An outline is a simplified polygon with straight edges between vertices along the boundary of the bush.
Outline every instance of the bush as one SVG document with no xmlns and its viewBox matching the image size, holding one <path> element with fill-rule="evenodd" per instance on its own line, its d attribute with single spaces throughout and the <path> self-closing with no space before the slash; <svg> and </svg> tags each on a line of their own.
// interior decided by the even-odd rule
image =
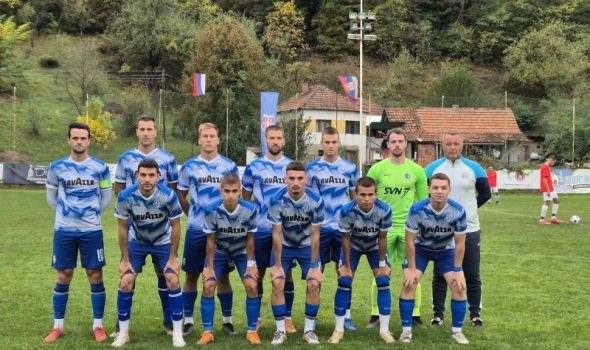
<svg viewBox="0 0 590 350">
<path fill-rule="evenodd" d="M 41 67 L 46 68 L 57 68 L 60 66 L 59 62 L 57 58 L 48 56 L 49 57 L 43 57 L 39 59 L 39 63 Z"/>
</svg>

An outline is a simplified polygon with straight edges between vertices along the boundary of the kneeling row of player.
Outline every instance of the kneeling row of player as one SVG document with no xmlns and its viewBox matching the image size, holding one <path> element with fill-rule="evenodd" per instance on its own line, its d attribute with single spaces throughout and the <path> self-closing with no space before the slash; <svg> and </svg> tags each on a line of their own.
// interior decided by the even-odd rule
<svg viewBox="0 0 590 350">
<path fill-rule="evenodd" d="M 121 282 L 118 300 L 118 308 L 120 332 L 113 345 L 121 346 L 128 342 L 128 326 L 135 275 L 140 272 L 148 253 L 155 257 L 165 275 L 170 294 L 170 306 L 173 317 L 173 345 L 184 346 L 181 330 L 182 314 L 182 302 L 178 281 L 179 266 L 177 255 L 180 232 L 178 219 L 183 213 L 174 191 L 157 184 L 158 174 L 157 163 L 147 160 L 141 162 L 138 171 L 138 184 L 123 191 L 118 197 L 116 215 L 119 219 L 120 242 L 122 257 L 120 266 Z M 305 313 L 304 341 L 311 344 L 320 343 L 314 329 L 320 301 L 320 285 L 323 278 L 318 259 L 320 224 L 324 221 L 322 199 L 305 187 L 305 167 L 300 162 L 293 162 L 287 166 L 286 187 L 272 198 L 268 218 L 273 225 L 273 252 L 271 257 L 272 307 L 277 329 L 271 343 L 275 346 L 286 342 L 285 319 L 286 308 L 284 294 L 285 278 L 295 260 L 300 265 L 307 282 Z M 429 189 L 431 197 L 412 206 L 406 224 L 406 240 L 407 262 L 404 269 L 404 281 L 399 303 L 403 329 L 400 340 L 407 343 L 412 340 L 411 324 L 415 287 L 430 260 L 435 261 L 435 268 L 443 274 L 452 289 L 453 337 L 458 343 L 468 343 L 461 330 L 466 308 L 465 282 L 461 268 L 463 255 L 466 218 L 464 209 L 455 202 L 448 200 L 450 181 L 444 174 L 434 174 Z M 240 178 L 233 173 L 223 176 L 221 187 L 222 199 L 210 205 L 205 216 L 204 230 L 207 235 L 207 257 L 203 274 L 203 295 L 201 299 L 201 312 L 203 331 L 199 344 L 213 342 L 214 294 L 217 283 L 229 262 L 234 262 L 246 289 L 246 312 L 248 320 L 247 340 L 251 343 L 261 343 L 256 331 L 260 308 L 257 287 L 258 272 L 254 258 L 254 234 L 256 230 L 256 206 L 240 198 Z M 389 344 L 395 340 L 389 330 L 391 299 L 389 288 L 390 269 L 386 260 L 386 234 L 391 225 L 391 209 L 376 197 L 376 186 L 371 178 L 360 178 L 357 184 L 357 197 L 341 209 L 340 229 L 343 233 L 338 282 L 335 300 L 336 327 L 328 342 L 337 344 L 343 337 L 343 327 L 346 308 L 350 301 L 352 281 L 361 256 L 366 255 L 377 282 L 380 325 L 380 337 Z"/>
</svg>

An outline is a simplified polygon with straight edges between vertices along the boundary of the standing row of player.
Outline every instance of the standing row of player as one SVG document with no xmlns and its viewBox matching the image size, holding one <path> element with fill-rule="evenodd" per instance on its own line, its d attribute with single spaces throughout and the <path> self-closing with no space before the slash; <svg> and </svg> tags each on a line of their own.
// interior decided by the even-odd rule
<svg viewBox="0 0 590 350">
<path fill-rule="evenodd" d="M 129 341 L 128 328 L 135 277 L 141 270 L 147 255 L 152 255 L 163 309 L 165 329 L 172 334 L 174 346 L 184 346 L 183 333 L 188 334 L 194 327 L 193 315 L 199 274 L 203 274 L 204 287 L 201 299 L 201 313 L 204 331 L 198 344 L 213 342 L 214 291 L 217 287 L 223 318 L 223 330 L 230 334 L 235 333 L 231 316 L 233 294 L 227 274 L 236 265 L 247 291 L 248 340 L 252 343 L 261 343 L 256 332 L 266 268 L 271 267 L 272 305 L 277 327 L 272 344 L 282 344 L 287 334 L 296 332 L 290 319 L 294 290 L 291 271 L 294 259 L 298 262 L 307 281 L 304 340 L 312 344 L 320 342 L 314 332 L 323 266 L 330 261 L 339 261 L 339 282 L 335 300 L 336 328 L 329 342 L 338 343 L 343 335 L 343 327 L 354 328 L 350 316 L 350 285 L 360 254 L 367 253 L 376 281 L 380 336 L 387 342 L 394 342 L 388 326 L 391 301 L 389 290 L 389 269 L 384 248 L 395 262 L 403 262 L 409 242 L 403 238 L 418 233 L 417 247 L 436 231 L 437 241 L 448 240 L 442 249 L 454 248 L 449 239 L 463 234 L 460 224 L 447 218 L 446 225 L 457 224 L 451 228 L 435 226 L 430 232 L 417 230 L 438 222 L 431 217 L 420 218 L 415 229 L 405 221 L 415 197 L 424 200 L 428 195 L 425 171 L 405 157 L 406 138 L 402 130 L 394 129 L 387 134 L 390 157 L 372 167 L 368 176 L 357 183 L 358 173 L 354 165 L 338 156 L 339 134 L 331 127 L 322 134 L 323 156 L 306 167 L 283 156 L 284 136 L 281 127 L 271 126 L 266 132 L 267 154 L 247 165 L 241 184 L 238 176 L 236 164 L 217 153 L 219 138 L 215 126 L 207 123 L 199 127 L 201 154 L 185 163 L 177 176 L 175 157 L 155 146 L 157 133 L 153 118 L 141 117 L 137 125 L 138 147 L 121 155 L 115 178 L 116 205 L 121 252 L 121 280 L 118 296 L 118 331 L 113 346 L 122 346 Z M 88 156 L 89 130 L 82 124 L 72 124 L 69 131 L 71 156 L 52 163 L 48 180 L 48 200 L 56 210 L 53 266 L 59 271 L 54 294 L 54 328 L 45 341 L 50 343 L 62 335 L 68 288 L 76 263 L 78 246 L 91 284 L 96 341 L 107 339 L 102 326 L 104 298 L 101 269 L 104 263 L 100 214 L 110 201 L 110 175 L 105 163 Z M 443 140 L 446 158 L 426 168 L 432 179 L 439 172 L 451 172 L 445 189 L 466 197 L 467 220 L 477 221 L 477 206 L 490 198 L 482 168 L 461 157 L 462 139 L 459 134 L 447 134 Z M 481 283 L 479 279 L 479 227 L 473 223 L 466 237 L 473 236 L 471 267 L 480 296 L 469 297 L 470 275 L 467 280 L 472 325 L 483 326 L 479 314 Z M 189 216 L 182 268 L 187 273 L 182 293 L 179 288 L 177 250 L 180 238 L 179 218 L 183 212 Z M 419 278 L 413 267 L 422 272 L 426 265 L 408 260 L 402 295 L 408 297 Z M 410 341 L 413 303 L 407 325 L 409 299 L 400 299 L 404 329 L 401 340 Z M 421 209 L 437 216 L 446 207 L 425 199 Z M 435 268 L 449 282 L 448 272 L 455 272 L 450 280 L 461 289 L 460 272 Z M 466 342 L 454 317 L 454 340 Z M 387 215 L 390 206 L 393 210 L 393 229 L 388 232 Z M 435 304 L 435 317 L 431 325 L 443 324 Z M 460 268 L 462 255 L 458 253 L 452 269 Z M 421 325 L 419 314 L 414 313 L 414 324 Z M 452 302 L 453 314 L 461 311 Z M 415 259 L 425 257 L 416 250 Z M 364 194 L 358 201 L 353 199 L 360 193 Z M 384 200 L 375 202 L 375 195 Z M 353 213 L 348 219 L 343 213 Z"/>
</svg>

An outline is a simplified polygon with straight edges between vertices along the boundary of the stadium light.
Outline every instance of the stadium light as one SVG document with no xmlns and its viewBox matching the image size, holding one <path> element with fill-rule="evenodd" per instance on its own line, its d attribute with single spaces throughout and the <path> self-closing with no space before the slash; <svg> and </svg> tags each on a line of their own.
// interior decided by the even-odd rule
<svg viewBox="0 0 590 350">
<path fill-rule="evenodd" d="M 359 63 L 360 68 L 359 81 L 359 126 L 363 120 L 363 41 L 376 41 L 378 36 L 370 34 L 365 34 L 365 32 L 369 32 L 373 30 L 372 24 L 370 22 L 376 19 L 375 13 L 371 12 L 367 13 L 363 12 L 363 0 L 360 0 L 360 13 L 352 12 L 349 13 L 349 19 L 353 21 L 350 25 L 350 31 L 354 33 L 348 33 L 347 38 L 350 40 L 359 40 Z M 365 163 L 367 163 L 369 154 L 367 145 L 368 137 L 367 132 L 365 132 L 366 143 L 365 148 L 366 153 L 365 158 Z M 365 119 L 365 127 L 366 125 L 366 117 Z M 360 159 L 360 152 L 359 154 L 359 161 Z"/>
</svg>

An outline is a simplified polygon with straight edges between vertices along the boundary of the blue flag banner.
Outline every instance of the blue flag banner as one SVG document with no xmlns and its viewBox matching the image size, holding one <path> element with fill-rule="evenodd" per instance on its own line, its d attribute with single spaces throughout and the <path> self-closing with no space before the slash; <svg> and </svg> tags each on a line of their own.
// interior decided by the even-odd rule
<svg viewBox="0 0 590 350">
<path fill-rule="evenodd" d="M 273 125 L 277 123 L 277 115 L 279 92 L 260 92 L 260 112 L 261 134 L 261 146 L 262 156 L 266 154 L 265 131 L 268 126 Z"/>
</svg>

